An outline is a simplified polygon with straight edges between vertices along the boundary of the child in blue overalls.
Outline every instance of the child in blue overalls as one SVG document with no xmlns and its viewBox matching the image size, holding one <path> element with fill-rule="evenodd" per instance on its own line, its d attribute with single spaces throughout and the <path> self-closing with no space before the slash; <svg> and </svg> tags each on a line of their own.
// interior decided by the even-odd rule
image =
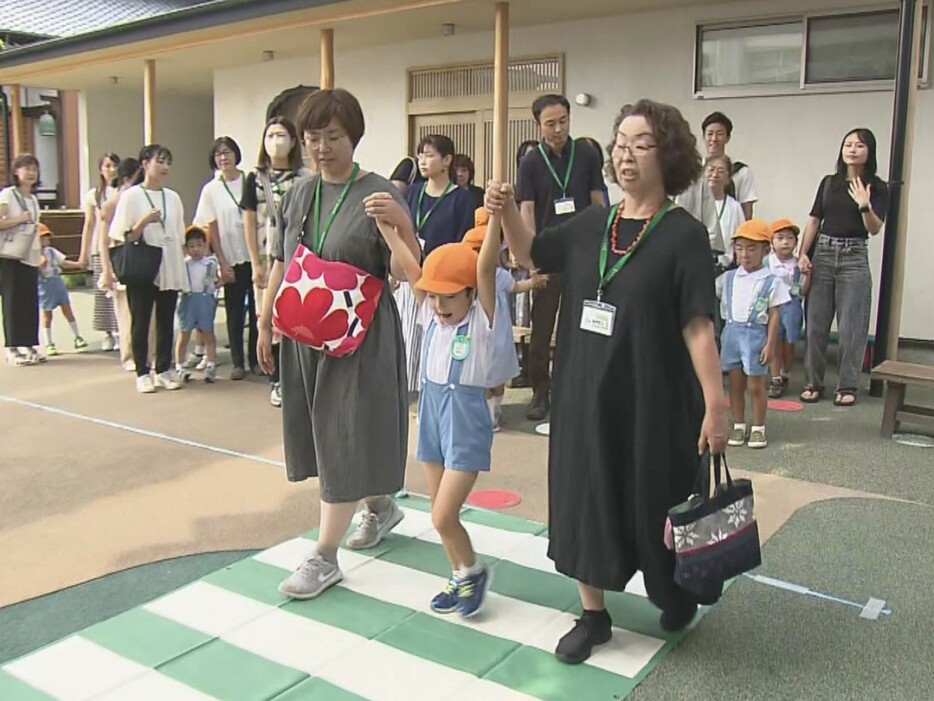
<svg viewBox="0 0 934 701">
<path fill-rule="evenodd" d="M 501 228 L 499 216 L 491 218 L 479 254 L 469 246 L 458 243 L 441 245 L 428 255 L 421 270 L 409 276 L 416 296 L 423 333 L 419 399 L 417 460 L 421 461 L 431 500 L 432 520 L 451 563 L 452 576 L 430 604 L 433 611 L 471 617 L 480 610 L 491 582 L 491 573 L 477 557 L 469 537 L 460 520 L 460 511 L 480 472 L 490 470 L 493 423 L 485 396 L 495 347 L 495 315 L 508 313 L 508 309 L 498 309 L 495 283 Z"/>
<path fill-rule="evenodd" d="M 191 372 L 186 366 L 190 338 L 193 331 L 198 329 L 203 340 L 205 352 L 204 382 L 213 384 L 216 379 L 216 339 L 214 328 L 217 303 L 217 288 L 220 281 L 219 264 L 215 256 L 207 254 L 207 243 L 205 231 L 196 225 L 186 229 L 185 242 L 186 256 L 185 263 L 191 291 L 187 293 L 182 293 L 177 312 L 179 331 L 176 347 L 176 370 L 181 382 L 186 383 L 191 377 Z"/>
<path fill-rule="evenodd" d="M 66 260 L 66 256 L 52 245 L 52 231 L 41 222 L 37 228 L 42 252 L 39 265 L 38 290 L 39 302 L 42 313 L 42 327 L 46 356 L 54 356 L 59 354 L 52 338 L 52 329 L 53 311 L 60 307 L 74 336 L 74 348 L 79 351 L 87 348 L 88 344 L 81 336 L 71 304 L 67 287 L 61 275 L 62 271 L 80 272 L 84 268 L 75 262 Z"/>
<path fill-rule="evenodd" d="M 779 219 L 771 224 L 772 238 L 772 253 L 768 257 L 768 265 L 773 275 L 783 281 L 790 291 L 791 301 L 781 306 L 778 336 L 779 346 L 773 356 L 771 363 L 771 381 L 768 398 L 778 398 L 784 395 L 795 358 L 795 347 L 801 338 L 804 322 L 803 299 L 806 295 L 810 284 L 810 274 L 802 272 L 799 266 L 796 252 L 800 230 L 796 224 L 788 219 Z"/>
<path fill-rule="evenodd" d="M 758 219 L 752 219 L 740 225 L 733 235 L 733 249 L 738 267 L 721 275 L 717 280 L 717 294 L 721 301 L 721 313 L 726 322 L 721 337 L 721 369 L 729 372 L 731 409 L 734 423 L 729 435 L 728 446 L 741 446 L 747 443 L 747 433 L 745 421 L 745 394 L 749 391 L 753 422 L 748 436 L 748 447 L 764 448 L 768 445 L 765 423 L 767 404 L 767 380 L 769 376 L 769 364 L 776 347 L 781 305 L 790 301 L 790 293 L 785 284 L 771 273 L 764 260 L 770 246 L 771 231 L 767 223 Z"/>
</svg>

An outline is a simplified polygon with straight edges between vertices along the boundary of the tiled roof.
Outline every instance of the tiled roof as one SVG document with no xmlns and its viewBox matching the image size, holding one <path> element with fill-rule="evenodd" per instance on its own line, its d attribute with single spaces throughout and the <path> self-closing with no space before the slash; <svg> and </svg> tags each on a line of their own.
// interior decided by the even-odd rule
<svg viewBox="0 0 934 701">
<path fill-rule="evenodd" d="M 53 38 L 72 36 L 145 19 L 198 5 L 213 4 L 225 0 L 1 0 L 0 5 L 0 33 L 22 34 Z"/>
</svg>

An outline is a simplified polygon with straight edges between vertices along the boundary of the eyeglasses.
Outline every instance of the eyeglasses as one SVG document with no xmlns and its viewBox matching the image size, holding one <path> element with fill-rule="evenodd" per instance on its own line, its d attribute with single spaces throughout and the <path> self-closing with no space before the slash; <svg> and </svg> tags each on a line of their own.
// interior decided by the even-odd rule
<svg viewBox="0 0 934 701">
<path fill-rule="evenodd" d="M 214 153 L 215 157 L 231 157 L 235 155 L 231 150 L 227 149 L 219 149 Z"/>
<path fill-rule="evenodd" d="M 621 143 L 618 141 L 614 143 L 613 148 L 620 151 L 628 151 L 632 157 L 644 157 L 653 150 L 657 148 L 657 145 L 646 141 L 638 141 L 631 143 Z"/>
<path fill-rule="evenodd" d="M 345 138 L 346 134 L 328 134 L 322 139 L 321 135 L 315 134 L 310 135 L 306 134 L 303 140 L 306 147 L 312 150 L 319 150 L 325 143 L 330 148 L 334 148 Z"/>
</svg>

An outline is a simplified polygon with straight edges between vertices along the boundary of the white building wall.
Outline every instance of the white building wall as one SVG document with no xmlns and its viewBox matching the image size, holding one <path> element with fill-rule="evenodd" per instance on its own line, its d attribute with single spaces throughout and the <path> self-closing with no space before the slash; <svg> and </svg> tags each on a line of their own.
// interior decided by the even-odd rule
<svg viewBox="0 0 934 701">
<path fill-rule="evenodd" d="M 587 92 L 595 98 L 588 108 L 572 108 L 572 133 L 609 141 L 615 115 L 622 104 L 645 97 L 677 105 L 699 133 L 703 117 L 714 109 L 726 112 L 736 124 L 728 152 L 753 168 L 760 198 L 755 214 L 767 219 L 787 216 L 804 223 L 822 175 L 832 170 L 843 134 L 853 127 L 866 126 L 875 131 L 879 144 L 880 176 L 886 177 L 894 92 L 889 91 L 699 100 L 693 98 L 693 58 L 696 23 L 776 16 L 775 3 L 745 2 L 702 8 L 682 8 L 553 25 L 519 28 L 511 31 L 511 55 L 520 56 L 564 52 L 567 95 Z M 357 94 L 368 120 L 367 133 L 357 153 L 366 168 L 387 174 L 403 154 L 406 145 L 405 84 L 407 68 L 490 58 L 493 32 L 450 37 L 336 53 L 336 84 Z M 901 336 L 934 340 L 934 316 L 929 300 L 934 298 L 934 278 L 926 269 L 934 251 L 934 210 L 923 205 L 934 189 L 934 163 L 922 156 L 934 150 L 934 94 L 925 88 L 918 95 L 910 205 L 910 225 Z M 247 166 L 256 157 L 267 104 L 281 91 L 299 84 L 317 85 L 319 70 L 316 58 L 274 61 L 215 72 L 215 133 L 232 135 L 244 148 Z M 794 13 L 814 7 L 812 2 L 783 2 L 782 12 Z M 876 275 L 881 257 L 881 237 L 871 243 L 871 260 Z M 853 7 L 853 2 L 822 3 L 821 7 Z"/>
<path fill-rule="evenodd" d="M 157 93 L 156 136 L 159 143 L 168 147 L 173 153 L 173 165 L 169 177 L 168 186 L 179 193 L 185 206 L 186 221 L 190 221 L 201 186 L 210 178 L 209 155 L 213 138 L 213 100 L 211 96 L 199 97 L 174 93 Z M 82 164 L 81 181 L 82 192 L 86 192 L 97 180 L 96 168 L 99 157 L 106 152 L 115 152 L 123 158 L 137 157 L 143 145 L 143 101 L 141 91 L 116 89 L 85 91 L 79 103 L 82 152 L 80 159 Z"/>
</svg>

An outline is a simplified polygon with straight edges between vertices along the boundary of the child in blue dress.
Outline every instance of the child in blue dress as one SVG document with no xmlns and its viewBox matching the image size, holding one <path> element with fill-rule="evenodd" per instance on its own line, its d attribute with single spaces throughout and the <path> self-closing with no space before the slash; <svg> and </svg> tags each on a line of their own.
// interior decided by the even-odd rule
<svg viewBox="0 0 934 701">
<path fill-rule="evenodd" d="M 74 348 L 81 351 L 89 346 L 82 337 L 70 303 L 70 297 L 65 283 L 61 275 L 62 271 L 82 271 L 84 267 L 75 262 L 66 260 L 66 255 L 52 245 L 52 231 L 41 222 L 38 227 L 42 252 L 39 265 L 38 291 L 40 307 L 42 311 L 43 333 L 46 355 L 51 357 L 59 354 L 52 337 L 52 320 L 54 310 L 60 307 L 74 336 Z"/>
<path fill-rule="evenodd" d="M 768 257 L 768 265 L 773 275 L 783 281 L 790 291 L 791 301 L 781 306 L 778 336 L 779 346 L 773 356 L 771 363 L 771 381 L 768 398 L 778 398 L 784 395 L 795 358 L 796 345 L 801 338 L 804 322 L 803 299 L 807 294 L 810 283 L 810 274 L 802 272 L 798 265 L 798 260 L 796 252 L 800 230 L 794 222 L 788 219 L 779 219 L 772 223 L 772 253 Z"/>
<path fill-rule="evenodd" d="M 214 330 L 217 302 L 216 293 L 220 278 L 219 262 L 215 256 L 207 254 L 207 241 L 205 231 L 196 225 L 186 229 L 185 240 L 185 264 L 191 292 L 182 293 L 177 312 L 179 331 L 176 347 L 176 371 L 181 382 L 186 383 L 191 377 L 191 370 L 186 367 L 188 348 L 192 332 L 198 329 L 203 340 L 205 352 L 204 382 L 213 384 L 216 379 L 216 338 Z"/>
<path fill-rule="evenodd" d="M 516 350 L 512 326 L 510 296 L 542 287 L 547 283 L 548 276 L 536 273 L 524 280 L 516 280 L 509 267 L 509 252 L 505 244 L 500 244 L 499 265 L 496 270 L 496 299 L 498 312 L 495 319 L 493 357 L 486 396 L 493 423 L 493 432 L 500 432 L 502 425 L 502 403 L 505 392 L 505 385 L 520 374 L 519 358 Z M 475 227 L 466 233 L 462 242 L 479 252 L 485 239 L 489 220 L 489 213 L 483 208 L 478 208 L 475 213 Z"/>
<path fill-rule="evenodd" d="M 498 309 L 495 278 L 500 245 L 500 221 L 498 216 L 491 219 L 479 254 L 462 243 L 441 244 L 428 255 L 421 270 L 411 253 L 402 263 L 417 299 L 423 336 L 419 384 L 417 460 L 421 461 L 430 496 L 432 523 L 439 534 L 452 568 L 452 576 L 429 604 L 436 613 L 453 613 L 469 618 L 480 611 L 491 582 L 491 572 L 477 557 L 468 534 L 460 520 L 460 511 L 481 472 L 490 471 L 493 425 L 485 395 L 493 361 L 495 317 L 509 311 Z M 378 224 L 386 239 L 396 234 L 387 224 Z"/>
<path fill-rule="evenodd" d="M 745 397 L 747 388 L 751 399 L 753 421 L 748 436 L 748 446 L 752 448 L 765 448 L 768 443 L 766 433 L 767 390 L 766 383 L 770 371 L 769 364 L 776 349 L 781 306 L 791 300 L 789 290 L 783 281 L 773 275 L 764 260 L 770 246 L 771 232 L 769 225 L 760 219 L 752 219 L 740 225 L 733 234 L 733 249 L 738 267 L 723 274 L 717 280 L 717 294 L 721 301 L 721 315 L 727 321 L 721 336 L 721 369 L 729 372 L 731 409 L 734 423 L 729 435 L 728 446 L 741 446 L 747 443 L 747 433 L 745 421 Z"/>
</svg>

